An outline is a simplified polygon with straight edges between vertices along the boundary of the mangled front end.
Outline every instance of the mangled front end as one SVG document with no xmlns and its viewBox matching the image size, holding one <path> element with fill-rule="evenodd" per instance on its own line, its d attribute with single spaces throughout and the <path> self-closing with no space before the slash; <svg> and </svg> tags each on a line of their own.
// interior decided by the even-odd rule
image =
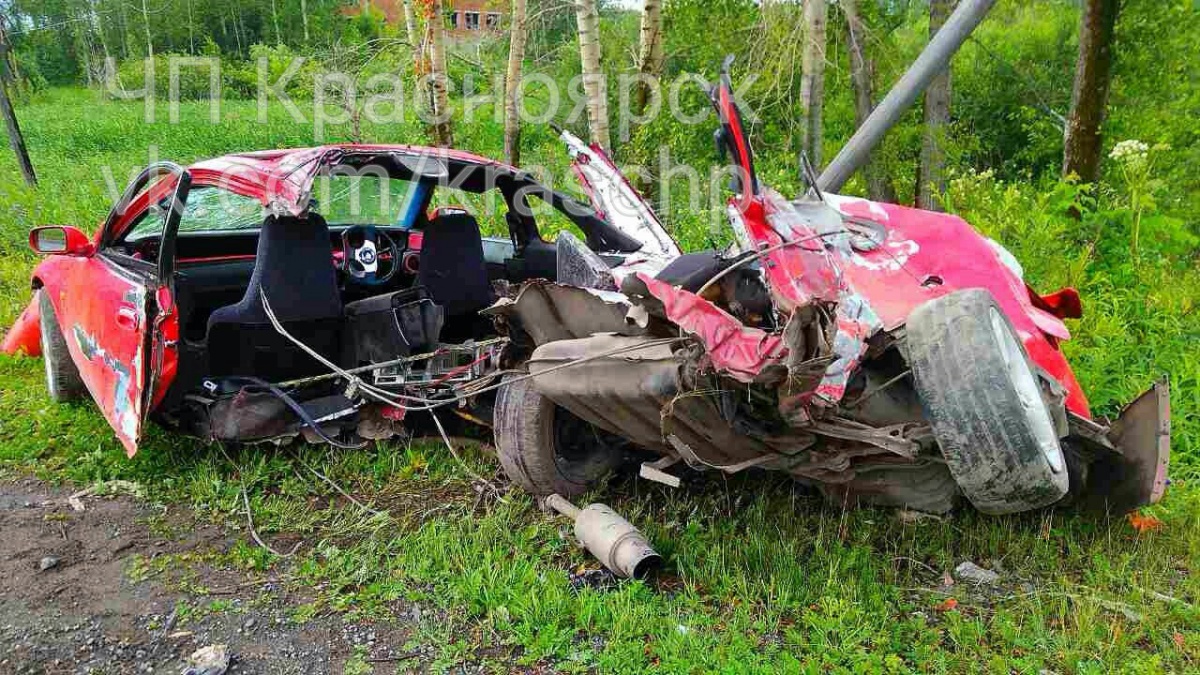
<svg viewBox="0 0 1200 675">
<path fill-rule="evenodd" d="M 714 275 L 693 289 L 641 271 L 622 278 L 619 292 L 535 281 L 493 311 L 503 317 L 515 344 L 525 344 L 526 364 L 540 393 L 581 419 L 663 457 L 643 467 L 643 477 L 673 482 L 662 470 L 680 462 L 694 469 L 734 473 L 752 467 L 786 472 L 840 501 L 857 500 L 937 512 L 949 510 L 960 496 L 911 380 L 904 339 L 907 313 L 929 300 L 966 288 L 986 287 L 1009 317 L 1038 368 L 1045 399 L 1053 405 L 1060 438 L 1075 462 L 1073 480 L 1087 482 L 1086 494 L 1073 488 L 1071 499 L 1121 511 L 1161 498 L 1169 443 L 1165 383 L 1140 399 L 1111 427 L 1091 420 L 1086 401 L 1056 346 L 1065 330 L 1058 318 L 1035 306 L 1031 293 L 994 245 L 954 217 L 852 200 L 787 201 L 769 191 L 734 218 L 744 252 L 722 257 Z M 767 299 L 765 309 L 746 298 Z"/>
</svg>

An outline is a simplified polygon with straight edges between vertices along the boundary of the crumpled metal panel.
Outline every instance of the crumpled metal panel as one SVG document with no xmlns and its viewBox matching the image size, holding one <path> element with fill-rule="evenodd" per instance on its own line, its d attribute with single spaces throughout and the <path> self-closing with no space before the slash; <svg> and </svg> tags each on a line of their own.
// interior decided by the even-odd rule
<svg viewBox="0 0 1200 675">
<path fill-rule="evenodd" d="M 677 454 L 667 438 L 673 434 L 706 463 L 718 467 L 731 465 L 773 453 L 765 444 L 735 431 L 722 417 L 711 396 L 693 395 L 680 375 L 686 358 L 673 348 L 652 338 L 609 335 L 596 335 L 588 338 L 548 343 L 535 350 L 528 364 L 538 391 L 582 419 L 629 440 L 638 446 L 668 455 Z M 633 349 L 612 356 L 595 358 L 599 355 L 625 346 Z M 550 371 L 554 366 L 590 358 L 569 368 Z M 635 349 L 642 342 L 652 342 L 651 346 Z"/>
<path fill-rule="evenodd" d="M 538 391 L 577 416 L 645 448 L 664 451 L 668 449 L 661 430 L 661 410 L 680 392 L 679 374 L 681 363 L 670 346 L 661 343 L 603 358 L 593 357 L 623 347 L 634 347 L 647 338 L 607 335 L 597 335 L 581 339 L 566 339 L 544 344 L 534 351 L 528 363 L 529 372 L 534 375 L 534 385 Z M 573 366 L 546 373 L 547 368 L 584 358 L 594 359 Z"/>
<path fill-rule="evenodd" d="M 719 371 L 739 381 L 748 383 L 781 378 L 786 371 L 784 360 L 787 355 L 787 349 L 781 337 L 757 328 L 746 326 L 735 317 L 697 295 L 639 273 L 637 277 L 663 306 L 667 318 L 685 331 L 701 341 L 713 366 Z"/>
<path fill-rule="evenodd" d="M 503 298 L 482 313 L 489 315 L 500 315 L 515 323 L 539 345 L 554 341 L 587 337 L 597 333 L 614 333 L 633 336 L 644 333 L 644 329 L 627 320 L 626 316 L 631 306 L 629 300 L 620 293 L 575 287 L 541 280 L 524 283 L 515 299 Z"/>
</svg>

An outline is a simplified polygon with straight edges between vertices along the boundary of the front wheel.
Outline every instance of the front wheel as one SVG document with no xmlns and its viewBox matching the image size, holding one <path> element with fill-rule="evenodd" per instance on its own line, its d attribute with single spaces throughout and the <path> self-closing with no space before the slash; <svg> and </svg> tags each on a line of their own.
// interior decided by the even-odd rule
<svg viewBox="0 0 1200 675">
<path fill-rule="evenodd" d="M 39 289 L 37 293 L 40 327 L 40 338 L 48 392 L 52 400 L 61 403 L 76 400 L 82 397 L 86 390 L 75 363 L 72 358 L 56 317 L 55 311 L 48 294 L 44 289 Z"/>
<path fill-rule="evenodd" d="M 1059 501 L 1069 490 L 1069 472 L 1058 437 L 1033 367 L 1013 328 L 990 293 L 983 289 L 967 289 L 927 302 L 912 313 L 907 322 L 908 353 L 916 388 L 948 467 L 966 497 L 984 514 L 1006 514 L 1038 508 Z"/>
</svg>

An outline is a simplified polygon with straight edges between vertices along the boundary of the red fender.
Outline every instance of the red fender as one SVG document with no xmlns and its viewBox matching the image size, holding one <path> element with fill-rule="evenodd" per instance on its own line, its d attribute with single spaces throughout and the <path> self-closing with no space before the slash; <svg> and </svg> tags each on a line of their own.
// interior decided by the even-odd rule
<svg viewBox="0 0 1200 675">
<path fill-rule="evenodd" d="M 41 355 L 40 327 L 40 316 L 38 304 L 35 297 L 29 304 L 6 334 L 0 348 L 0 352 L 11 355 L 22 353 L 35 357 Z"/>
</svg>

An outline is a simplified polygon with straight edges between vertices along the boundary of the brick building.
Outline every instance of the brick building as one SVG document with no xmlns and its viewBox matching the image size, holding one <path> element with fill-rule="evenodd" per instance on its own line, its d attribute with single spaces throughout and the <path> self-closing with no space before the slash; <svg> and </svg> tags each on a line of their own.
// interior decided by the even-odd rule
<svg viewBox="0 0 1200 675">
<path fill-rule="evenodd" d="M 503 30 L 506 24 L 505 19 L 509 13 L 510 3 L 506 0 L 442 0 L 446 19 L 446 28 L 450 35 L 460 38 L 483 37 L 498 33 Z M 384 14 L 389 24 L 404 25 L 403 0 L 360 0 L 360 9 L 368 5 Z M 415 10 L 419 8 L 420 0 L 413 0 Z"/>
</svg>

